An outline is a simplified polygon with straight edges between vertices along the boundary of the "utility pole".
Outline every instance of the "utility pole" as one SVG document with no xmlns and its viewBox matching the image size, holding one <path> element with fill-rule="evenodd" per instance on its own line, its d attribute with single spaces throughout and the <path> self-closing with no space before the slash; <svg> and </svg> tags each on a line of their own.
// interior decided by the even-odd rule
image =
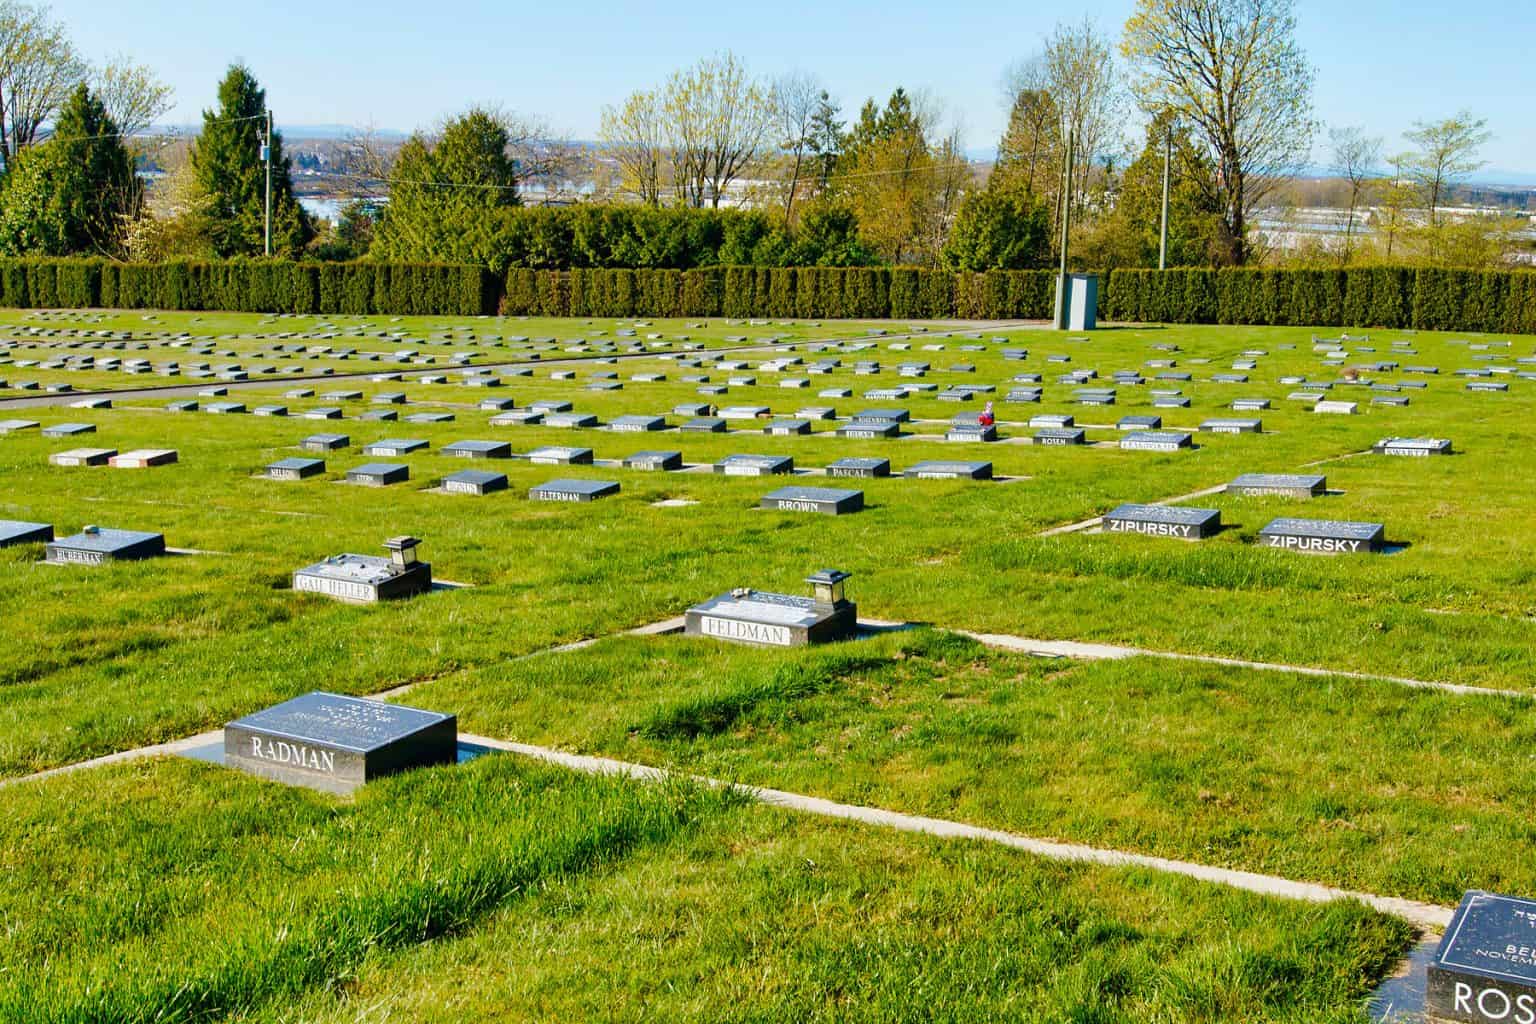
<svg viewBox="0 0 1536 1024">
<path fill-rule="evenodd" d="M 1166 270 L 1169 210 L 1170 175 L 1173 132 L 1173 125 L 1170 119 L 1165 140 L 1165 157 L 1163 173 L 1159 254 L 1159 270 Z"/>
<path fill-rule="evenodd" d="M 272 212 L 272 162 L 273 116 L 269 107 L 266 112 L 266 133 L 261 149 L 261 157 L 265 164 L 265 189 L 264 250 L 267 257 L 272 256 L 272 234 L 271 230 Z"/>
<path fill-rule="evenodd" d="M 1075 154 L 1075 130 L 1069 129 L 1068 134 L 1061 209 L 1061 233 L 1060 264 L 1056 294 L 1055 327 L 1059 330 L 1067 330 L 1070 316 L 1068 265 L 1068 243 L 1070 227 Z"/>
</svg>

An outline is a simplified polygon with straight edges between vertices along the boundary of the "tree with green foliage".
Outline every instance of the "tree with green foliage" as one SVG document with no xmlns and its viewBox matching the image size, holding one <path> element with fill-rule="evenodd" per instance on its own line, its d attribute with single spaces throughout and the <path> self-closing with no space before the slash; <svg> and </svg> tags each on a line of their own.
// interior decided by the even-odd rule
<svg viewBox="0 0 1536 1024">
<path fill-rule="evenodd" d="M 441 261 L 495 265 L 500 235 L 507 230 L 503 213 L 519 206 L 517 162 L 509 155 L 510 136 L 504 119 L 493 111 L 477 107 L 448 120 L 435 139 L 417 132 L 400 149 L 390 179 L 390 200 L 376 226 L 372 251 L 381 258 L 408 261 Z"/>
<path fill-rule="evenodd" d="M 203 112 L 203 129 L 191 154 L 197 182 L 210 201 L 211 238 L 215 254 L 221 257 L 263 254 L 267 170 L 261 158 L 261 135 L 265 133 L 266 95 L 249 68 L 242 64 L 232 65 L 218 88 L 218 108 Z M 283 154 L 282 133 L 275 133 L 269 144 L 272 164 L 272 253 L 276 256 L 297 256 L 314 235 L 313 223 L 293 196 L 289 159 Z"/>
<path fill-rule="evenodd" d="M 8 254 L 122 256 L 129 219 L 139 210 L 143 190 L 116 125 L 108 115 L 100 98 L 81 83 L 69 94 L 54 125 L 53 137 L 22 152 L 0 191 L 0 250 Z"/>
<path fill-rule="evenodd" d="M 963 200 L 942 252 L 941 261 L 945 269 L 971 271 L 1030 269 L 1049 266 L 1051 258 L 1049 211 L 1043 202 L 1018 189 L 989 189 L 970 192 Z"/>
<path fill-rule="evenodd" d="M 825 192 L 836 169 L 843 149 L 845 137 L 845 123 L 839 118 L 841 107 L 832 100 L 828 92 L 824 91 L 819 96 L 816 110 L 812 118 L 810 136 L 810 149 L 815 159 L 815 170 L 818 181 L 818 192 Z"/>
<path fill-rule="evenodd" d="M 1113 210 L 1083 228 L 1072 244 L 1075 264 L 1096 269 L 1156 266 L 1158 258 L 1164 160 L 1171 115 L 1163 111 L 1148 125 L 1145 145 L 1139 156 L 1129 165 L 1114 190 Z M 1173 127 L 1172 166 L 1169 201 L 1168 266 L 1224 266 L 1234 251 L 1224 215 L 1226 209 L 1215 186 L 1216 167 L 1183 123 Z"/>
</svg>

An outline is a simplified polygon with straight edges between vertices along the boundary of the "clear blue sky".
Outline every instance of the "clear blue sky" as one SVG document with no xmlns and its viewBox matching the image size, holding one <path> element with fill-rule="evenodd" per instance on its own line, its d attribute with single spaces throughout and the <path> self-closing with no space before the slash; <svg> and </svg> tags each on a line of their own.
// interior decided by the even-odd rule
<svg viewBox="0 0 1536 1024">
<path fill-rule="evenodd" d="M 584 3 L 418 2 L 210 4 L 146 0 L 55 0 L 51 6 L 89 58 L 121 51 L 154 67 L 176 90 L 177 105 L 166 122 L 187 123 L 212 102 L 217 80 L 231 59 L 245 59 L 265 86 L 280 124 L 366 124 L 409 131 L 476 101 L 490 101 L 545 118 L 560 135 L 593 139 L 601 107 L 705 54 L 731 49 L 764 76 L 799 68 L 818 74 L 851 115 L 868 95 L 884 98 L 896 85 L 926 89 L 960 115 L 972 150 L 993 147 L 1005 119 L 997 81 L 1008 63 L 1033 51 L 1056 22 L 1089 16 L 1117 36 L 1134 0 L 1086 0 L 1055 5 L 986 2 L 982 0 L 847 2 L 786 0 L 746 5 Z M 1463 5 L 1422 0 L 1297 0 L 1301 40 L 1317 70 L 1316 111 L 1329 124 L 1364 124 L 1395 148 L 1414 119 L 1444 117 L 1464 107 L 1487 119 L 1495 138 L 1483 152 L 1492 168 L 1536 173 L 1536 61 L 1536 5 L 1527 0 Z"/>
</svg>

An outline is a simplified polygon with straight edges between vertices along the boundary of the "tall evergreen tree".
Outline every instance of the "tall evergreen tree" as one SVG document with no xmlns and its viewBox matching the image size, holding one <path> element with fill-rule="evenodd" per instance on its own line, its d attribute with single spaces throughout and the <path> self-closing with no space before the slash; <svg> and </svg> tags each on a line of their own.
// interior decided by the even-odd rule
<svg viewBox="0 0 1536 1024">
<path fill-rule="evenodd" d="M 218 88 L 218 109 L 203 112 L 203 129 L 191 156 L 198 184 L 210 199 L 214 253 L 222 257 L 263 254 L 266 169 L 261 159 L 260 136 L 265 131 L 266 95 L 249 69 L 242 64 L 232 65 Z M 296 257 L 315 232 L 309 217 L 293 197 L 289 159 L 283 154 L 282 135 L 276 132 L 271 142 L 272 178 L 272 254 Z"/>
<path fill-rule="evenodd" d="M 0 202 L 0 252 L 56 256 L 80 254 L 122 256 L 128 220 L 138 211 L 143 190 L 115 122 L 107 114 L 100 98 L 81 83 L 68 95 L 48 141 L 24 151 L 5 180 Z"/>
<path fill-rule="evenodd" d="M 825 191 L 842 153 L 845 136 L 844 131 L 845 123 L 839 119 L 840 106 L 832 100 L 828 92 L 822 91 L 819 97 L 816 110 L 812 118 L 810 136 L 810 148 L 815 160 L 819 191 Z"/>
<path fill-rule="evenodd" d="M 391 174 L 390 200 L 376 229 L 372 252 L 386 258 L 410 261 L 440 261 L 489 264 L 495 262 L 499 233 L 506 228 L 502 212 L 518 206 L 518 164 L 509 154 L 510 136 L 503 118 L 492 111 L 474 108 L 449 120 L 435 140 L 416 132 L 401 148 Z"/>
</svg>

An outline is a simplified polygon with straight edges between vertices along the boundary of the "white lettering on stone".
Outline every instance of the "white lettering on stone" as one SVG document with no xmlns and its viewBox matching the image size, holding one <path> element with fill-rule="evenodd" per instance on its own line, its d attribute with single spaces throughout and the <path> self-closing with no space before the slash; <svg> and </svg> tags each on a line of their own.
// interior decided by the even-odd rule
<svg viewBox="0 0 1536 1024">
<path fill-rule="evenodd" d="M 264 740 L 258 736 L 252 736 L 251 756 L 256 759 L 335 775 L 335 752 L 308 746 L 301 743 L 282 740 Z"/>
<path fill-rule="evenodd" d="M 376 588 L 364 583 L 308 574 L 300 574 L 295 577 L 295 590 L 322 594 L 349 600 L 371 601 L 377 598 Z"/>
<path fill-rule="evenodd" d="M 1477 1010 L 1490 1020 L 1504 1020 L 1512 1010 L 1512 1004 L 1509 996 L 1501 990 L 1492 988 L 1486 988 L 1479 992 L 1477 1000 Z M 1502 1007 L 1498 1011 L 1490 1010 L 1486 1004 L 1488 996 L 1495 996 L 1502 1001 Z"/>
<path fill-rule="evenodd" d="M 709 616 L 702 616 L 700 620 L 701 631 L 706 635 L 724 639 L 780 646 L 790 646 L 792 642 L 792 633 L 787 627 L 739 620 L 725 619 Z"/>
</svg>

